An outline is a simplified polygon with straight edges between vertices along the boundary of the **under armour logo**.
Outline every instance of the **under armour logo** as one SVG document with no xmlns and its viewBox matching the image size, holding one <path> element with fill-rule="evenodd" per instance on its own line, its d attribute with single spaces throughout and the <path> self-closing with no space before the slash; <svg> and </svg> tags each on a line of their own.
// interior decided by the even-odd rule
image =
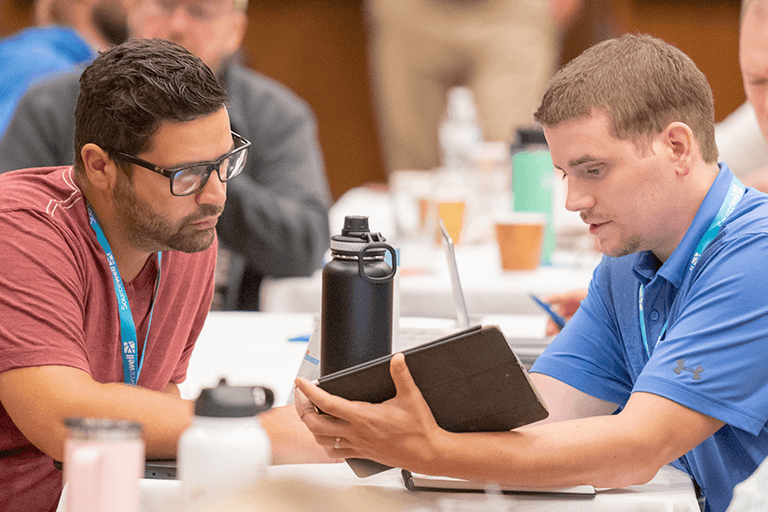
<svg viewBox="0 0 768 512">
<path fill-rule="evenodd" d="M 675 362 L 679 365 L 673 370 L 676 374 L 680 375 L 682 371 L 685 371 L 693 373 L 693 380 L 700 380 L 701 378 L 700 373 L 704 371 L 704 370 L 701 366 L 697 365 L 695 369 L 688 367 L 684 366 L 685 361 L 684 359 L 680 359 Z"/>
</svg>

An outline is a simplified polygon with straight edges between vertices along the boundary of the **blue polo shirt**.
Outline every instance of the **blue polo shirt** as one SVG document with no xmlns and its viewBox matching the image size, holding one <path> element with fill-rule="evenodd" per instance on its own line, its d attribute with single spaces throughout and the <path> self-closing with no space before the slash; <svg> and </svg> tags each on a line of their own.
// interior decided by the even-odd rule
<svg viewBox="0 0 768 512">
<path fill-rule="evenodd" d="M 768 252 L 768 196 L 750 187 L 691 272 L 687 272 L 695 248 L 717 214 L 731 187 L 732 174 L 726 165 L 720 163 L 720 171 L 679 246 L 663 265 L 651 252 L 642 252 L 619 258 L 605 257 L 594 272 L 587 297 L 575 315 L 533 366 L 532 371 L 549 375 L 590 395 L 623 406 L 635 390 L 656 394 L 727 423 L 724 427 L 673 464 L 693 475 L 706 497 L 707 511 L 724 512 L 730 503 L 734 486 L 748 477 L 768 454 Z M 643 346 L 639 316 L 638 293 L 641 282 L 644 287 L 644 314 L 650 357 Z M 657 344 L 662 328 L 668 320 L 667 332 Z"/>
<path fill-rule="evenodd" d="M 21 98 L 28 89 L 45 79 L 49 79 L 56 74 L 71 71 L 76 65 L 90 62 L 97 54 L 74 29 L 63 27 L 51 26 L 53 27 L 36 27 L 23 30 L 0 41 L 0 98 L 0 139 L 3 136 Z"/>
</svg>

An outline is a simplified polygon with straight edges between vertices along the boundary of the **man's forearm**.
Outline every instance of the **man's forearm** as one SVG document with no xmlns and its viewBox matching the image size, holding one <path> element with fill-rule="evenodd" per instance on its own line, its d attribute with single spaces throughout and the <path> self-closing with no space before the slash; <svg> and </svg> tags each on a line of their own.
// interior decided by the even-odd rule
<svg viewBox="0 0 768 512">
<path fill-rule="evenodd" d="M 585 417 L 534 425 L 508 432 L 488 433 L 449 433 L 437 425 L 426 402 L 410 376 L 401 354 L 395 354 L 389 368 L 398 393 L 395 397 L 381 404 L 348 401 L 327 393 L 305 379 L 297 378 L 297 412 L 327 452 L 338 456 L 368 458 L 384 464 L 423 473 L 533 487 L 554 487 L 591 484 L 597 487 L 620 487 L 649 481 L 663 465 L 688 452 L 722 427 L 723 422 L 654 394 L 634 392 L 620 414 Z M 322 415 L 315 412 L 315 406 L 328 414 Z"/>
<path fill-rule="evenodd" d="M 467 434 L 441 433 L 434 444 L 436 457 L 414 471 L 534 487 L 558 487 L 588 484 L 598 487 L 620 487 L 644 483 L 652 479 L 661 467 L 686 453 L 722 427 L 722 422 L 655 395 L 637 392 L 631 398 L 624 410 L 616 415 L 597 416 L 531 426 L 510 432 Z M 681 430 L 678 425 L 687 425 Z"/>
<path fill-rule="evenodd" d="M 121 405 L 115 408 L 115 413 L 120 415 L 121 419 L 127 419 L 140 422 L 143 426 L 143 435 L 146 446 L 146 457 L 151 458 L 175 458 L 177 453 L 178 441 L 181 435 L 190 425 L 195 405 L 192 401 L 182 399 L 175 385 L 160 392 L 133 387 L 122 384 L 108 384 L 110 397 L 122 401 Z"/>
<path fill-rule="evenodd" d="M 612 436 L 612 441 L 606 442 L 606 430 L 621 430 L 613 415 L 555 423 L 502 433 L 457 434 L 447 433 L 437 444 L 438 458 L 421 467 L 415 467 L 415 471 L 467 479 L 504 483 L 524 487 L 566 487 L 588 483 L 597 487 L 621 487 L 648 482 L 664 463 L 657 457 L 651 457 L 647 450 L 638 449 L 641 444 L 622 435 Z"/>
<path fill-rule="evenodd" d="M 189 426 L 193 411 L 193 404 L 169 393 L 148 390 L 119 383 L 97 383 L 86 373 L 75 368 L 60 366 L 44 366 L 17 369 L 0 374 L 0 400 L 16 426 L 29 441 L 54 458 L 60 460 L 63 456 L 64 444 L 68 434 L 64 422 L 67 417 L 86 417 L 133 420 L 142 423 L 148 457 L 160 458 L 175 457 L 179 436 Z"/>
</svg>

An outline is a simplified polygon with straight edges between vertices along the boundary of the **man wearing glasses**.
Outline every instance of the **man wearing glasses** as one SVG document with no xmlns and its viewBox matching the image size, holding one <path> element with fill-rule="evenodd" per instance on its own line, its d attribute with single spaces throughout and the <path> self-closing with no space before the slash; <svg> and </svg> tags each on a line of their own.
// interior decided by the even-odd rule
<svg viewBox="0 0 768 512">
<path fill-rule="evenodd" d="M 226 201 L 228 185 L 243 172 L 251 144 L 230 130 L 226 93 L 219 79 L 200 60 L 176 44 L 160 40 L 133 40 L 104 52 L 83 72 L 75 119 L 75 166 L 25 169 L 0 175 L 0 354 L 0 511 L 54 511 L 60 495 L 63 477 L 52 461 L 62 459 L 66 434 L 63 420 L 68 417 L 96 417 L 134 420 L 143 423 L 147 457 L 174 458 L 179 437 L 191 420 L 192 403 L 181 399 L 176 384 L 184 380 L 190 355 L 212 301 L 217 248 L 216 227 Z"/>
<path fill-rule="evenodd" d="M 231 253 L 228 282 L 220 308 L 225 309 L 259 310 L 259 288 L 263 276 L 275 277 L 309 275 L 321 265 L 322 256 L 329 244 L 328 208 L 330 199 L 322 158 L 317 140 L 315 119 L 308 106 L 284 87 L 241 66 L 234 61 L 247 27 L 246 0 L 136 0 L 128 15 L 129 30 L 132 37 L 165 39 L 179 44 L 203 60 L 223 81 L 230 98 L 229 110 L 231 129 L 253 143 L 241 177 L 229 187 L 227 208 L 220 218 L 217 229 L 221 242 Z M 58 165 L 72 163 L 74 128 L 71 121 L 78 92 L 77 76 L 68 76 L 33 89 L 23 98 L 0 146 L 0 172 L 27 167 Z"/>
</svg>

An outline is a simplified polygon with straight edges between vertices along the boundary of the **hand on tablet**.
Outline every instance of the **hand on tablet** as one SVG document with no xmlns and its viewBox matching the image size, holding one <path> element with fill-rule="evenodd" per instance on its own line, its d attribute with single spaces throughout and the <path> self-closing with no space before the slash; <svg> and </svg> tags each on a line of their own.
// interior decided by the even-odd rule
<svg viewBox="0 0 768 512">
<path fill-rule="evenodd" d="M 348 458 L 366 458 L 395 467 L 408 468 L 414 460 L 428 459 L 437 452 L 434 441 L 444 431 L 440 429 L 422 395 L 412 378 L 402 354 L 396 354 L 390 362 L 390 372 L 397 391 L 395 398 L 379 404 L 349 401 L 327 393 L 305 379 L 296 379 L 296 409 L 302 420 L 330 456 Z M 325 414 L 318 413 L 314 406 L 322 410 Z"/>
</svg>

